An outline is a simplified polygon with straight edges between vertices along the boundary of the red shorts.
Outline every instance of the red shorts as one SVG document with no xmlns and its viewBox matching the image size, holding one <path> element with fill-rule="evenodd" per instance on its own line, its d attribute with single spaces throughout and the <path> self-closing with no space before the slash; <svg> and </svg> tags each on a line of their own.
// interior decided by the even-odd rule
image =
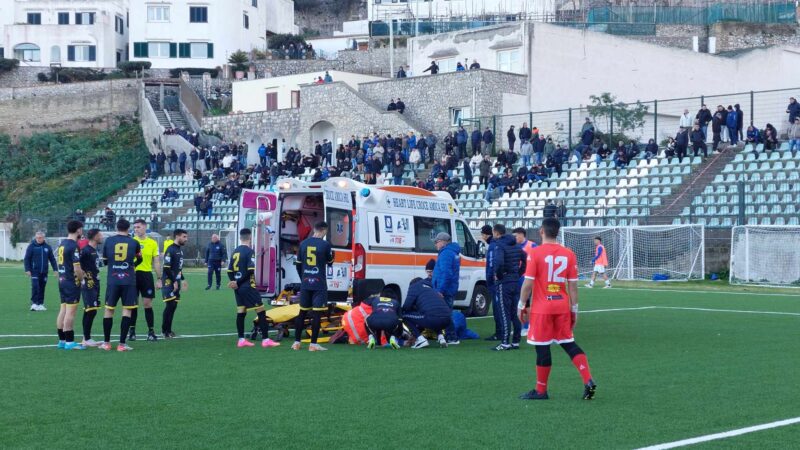
<svg viewBox="0 0 800 450">
<path fill-rule="evenodd" d="M 530 326 L 528 331 L 527 340 L 530 345 L 537 345 L 563 344 L 565 343 L 574 342 L 571 320 L 571 314 L 567 313 L 565 314 L 532 314 L 530 318 Z"/>
</svg>

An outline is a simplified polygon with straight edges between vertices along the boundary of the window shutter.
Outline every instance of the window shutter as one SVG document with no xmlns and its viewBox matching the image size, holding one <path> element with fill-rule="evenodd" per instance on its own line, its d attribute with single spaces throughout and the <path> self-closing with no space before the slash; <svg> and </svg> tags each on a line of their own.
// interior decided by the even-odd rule
<svg viewBox="0 0 800 450">
<path fill-rule="evenodd" d="M 214 57 L 214 44 L 212 43 L 208 43 L 208 58 L 210 59 Z"/>
<path fill-rule="evenodd" d="M 96 46 L 92 45 L 93 46 L 89 46 L 89 61 L 96 61 Z"/>
<path fill-rule="evenodd" d="M 190 52 L 190 44 L 188 43 L 179 43 L 179 57 L 182 58 L 187 58 L 191 57 Z"/>
<path fill-rule="evenodd" d="M 72 45 L 68 45 L 68 53 L 67 57 L 68 61 L 75 61 L 75 46 Z"/>
<path fill-rule="evenodd" d="M 149 50 L 148 43 L 146 42 L 135 42 L 134 45 L 134 57 L 140 57 L 144 58 L 148 57 Z"/>
<path fill-rule="evenodd" d="M 82 24 L 82 17 L 81 13 L 75 13 L 75 24 L 80 25 Z"/>
<path fill-rule="evenodd" d="M 90 25 L 95 23 L 95 13 L 90 13 L 89 16 L 89 23 Z"/>
<path fill-rule="evenodd" d="M 169 54 L 170 58 L 177 58 L 177 43 L 169 43 Z"/>
</svg>

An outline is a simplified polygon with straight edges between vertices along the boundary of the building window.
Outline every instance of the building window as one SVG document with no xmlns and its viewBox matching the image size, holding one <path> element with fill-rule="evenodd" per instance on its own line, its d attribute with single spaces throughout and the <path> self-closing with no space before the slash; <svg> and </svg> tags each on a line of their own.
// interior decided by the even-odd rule
<svg viewBox="0 0 800 450">
<path fill-rule="evenodd" d="M 26 62 L 40 62 L 40 48 L 34 44 L 30 44 L 29 43 L 17 45 L 14 49 L 14 58 Z"/>
<path fill-rule="evenodd" d="M 154 58 L 170 58 L 170 48 L 171 46 L 169 42 L 149 42 L 147 49 L 147 57 Z"/>
<path fill-rule="evenodd" d="M 170 10 L 169 6 L 147 6 L 148 16 L 148 22 L 170 22 Z"/>
<path fill-rule="evenodd" d="M 300 91 L 296 90 L 292 90 L 294 91 L 291 91 L 291 108 L 299 108 L 300 106 Z"/>
<path fill-rule="evenodd" d="M 190 52 L 191 58 L 200 58 L 205 59 L 209 58 L 208 43 L 190 43 Z"/>
<path fill-rule="evenodd" d="M 60 47 L 56 45 L 55 45 L 51 47 L 51 54 L 50 63 L 61 63 Z"/>
<path fill-rule="evenodd" d="M 0 47 L 0 58 L 4 58 L 5 57 L 4 52 L 4 48 L 2 47 Z"/>
<path fill-rule="evenodd" d="M 123 50 L 116 50 L 116 62 L 118 63 L 122 61 Z"/>
<path fill-rule="evenodd" d="M 95 12 L 82 12 L 75 14 L 75 24 L 80 25 L 90 25 L 94 24 L 95 20 Z"/>
<path fill-rule="evenodd" d="M 500 71 L 517 73 L 521 72 L 520 51 L 519 49 L 512 49 L 514 50 L 497 51 L 497 70 Z"/>
<path fill-rule="evenodd" d="M 81 62 L 96 61 L 96 46 L 82 45 L 69 45 L 68 48 L 68 61 Z"/>
<path fill-rule="evenodd" d="M 470 118 L 471 116 L 469 107 L 454 107 L 450 109 L 451 126 L 459 126 L 461 120 Z"/>
<path fill-rule="evenodd" d="M 266 111 L 274 111 L 278 109 L 277 104 L 277 99 L 278 93 L 276 92 L 272 92 L 274 93 L 267 93 L 266 96 Z"/>
<path fill-rule="evenodd" d="M 40 25 L 41 23 L 41 13 L 27 13 L 27 24 L 34 25 Z"/>
<path fill-rule="evenodd" d="M 436 61 L 439 68 L 439 73 L 454 72 L 456 69 L 456 64 L 457 62 L 455 57 L 451 57 L 453 58 L 449 58 L 441 59 Z"/>
<path fill-rule="evenodd" d="M 119 16 L 115 16 L 115 30 L 118 34 L 123 35 L 124 35 L 124 20 L 123 18 Z"/>
<path fill-rule="evenodd" d="M 190 23 L 208 23 L 208 7 L 190 7 Z"/>
<path fill-rule="evenodd" d="M 248 14 L 244 13 L 243 16 L 243 25 L 245 29 L 249 29 L 249 18 Z"/>
<path fill-rule="evenodd" d="M 69 13 L 67 12 L 59 12 L 58 15 L 58 24 L 61 25 L 67 25 L 70 23 L 69 20 Z"/>
<path fill-rule="evenodd" d="M 258 6 L 258 0 L 252 0 L 252 7 L 257 8 Z"/>
</svg>

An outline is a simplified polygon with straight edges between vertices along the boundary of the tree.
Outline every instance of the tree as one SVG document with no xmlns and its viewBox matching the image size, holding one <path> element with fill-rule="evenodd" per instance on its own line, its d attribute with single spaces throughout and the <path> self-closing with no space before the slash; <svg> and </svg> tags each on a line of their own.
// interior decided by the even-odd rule
<svg viewBox="0 0 800 450">
<path fill-rule="evenodd" d="M 228 59 L 228 63 L 232 66 L 234 71 L 246 71 L 248 67 L 249 57 L 247 53 L 241 50 L 239 50 L 231 54 Z"/>
<path fill-rule="evenodd" d="M 643 127 L 645 122 L 644 118 L 648 110 L 648 106 L 643 104 L 639 101 L 632 104 L 628 104 L 616 101 L 616 97 L 607 92 L 597 96 L 593 95 L 589 97 L 592 103 L 587 108 L 588 113 L 597 127 L 599 120 L 605 121 L 605 130 L 610 132 L 612 128 L 612 119 L 614 132 L 618 134 L 623 134 L 627 131 L 631 131 Z"/>
<path fill-rule="evenodd" d="M 19 65 L 19 60 L 15 59 L 10 59 L 0 58 L 0 73 L 4 72 L 5 71 L 10 71 L 13 69 L 17 68 Z"/>
</svg>

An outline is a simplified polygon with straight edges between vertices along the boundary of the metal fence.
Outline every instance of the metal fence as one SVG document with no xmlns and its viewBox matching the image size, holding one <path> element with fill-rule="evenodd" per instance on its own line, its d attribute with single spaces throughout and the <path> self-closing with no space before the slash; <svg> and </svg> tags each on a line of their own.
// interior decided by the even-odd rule
<svg viewBox="0 0 800 450">
<path fill-rule="evenodd" d="M 604 108 L 595 108 L 585 105 L 565 109 L 545 111 L 532 111 L 527 113 L 478 117 L 471 120 L 480 122 L 481 126 L 492 128 L 496 137 L 493 152 L 500 148 L 508 148 L 506 137 L 507 130 L 514 124 L 517 134 L 522 123 L 538 128 L 540 134 L 553 137 L 554 142 L 572 147 L 580 142 L 582 127 L 588 117 L 597 131 L 608 137 L 624 135 L 628 138 L 644 142 L 653 139 L 660 144 L 677 133 L 681 116 L 687 109 L 692 122 L 704 103 L 713 114 L 719 104 L 724 107 L 738 105 L 743 112 L 745 133 L 750 123 L 761 131 L 769 122 L 782 134 L 788 130 L 788 115 L 786 111 L 790 97 L 800 96 L 800 88 L 763 91 L 755 91 L 674 99 L 642 101 L 635 103 L 616 102 Z M 640 103 L 645 110 L 640 120 L 634 127 L 629 123 L 628 115 L 620 112 L 634 110 Z M 617 143 L 607 140 L 609 147 L 614 148 Z M 707 136 L 711 139 L 710 129 Z"/>
<path fill-rule="evenodd" d="M 709 25 L 723 21 L 730 21 L 760 23 L 795 23 L 797 7 L 795 1 L 774 2 L 756 1 L 732 3 L 708 2 L 702 6 L 666 6 L 662 5 L 644 6 L 609 6 L 595 7 L 588 9 L 586 16 L 586 23 L 664 24 L 677 25 Z"/>
</svg>

